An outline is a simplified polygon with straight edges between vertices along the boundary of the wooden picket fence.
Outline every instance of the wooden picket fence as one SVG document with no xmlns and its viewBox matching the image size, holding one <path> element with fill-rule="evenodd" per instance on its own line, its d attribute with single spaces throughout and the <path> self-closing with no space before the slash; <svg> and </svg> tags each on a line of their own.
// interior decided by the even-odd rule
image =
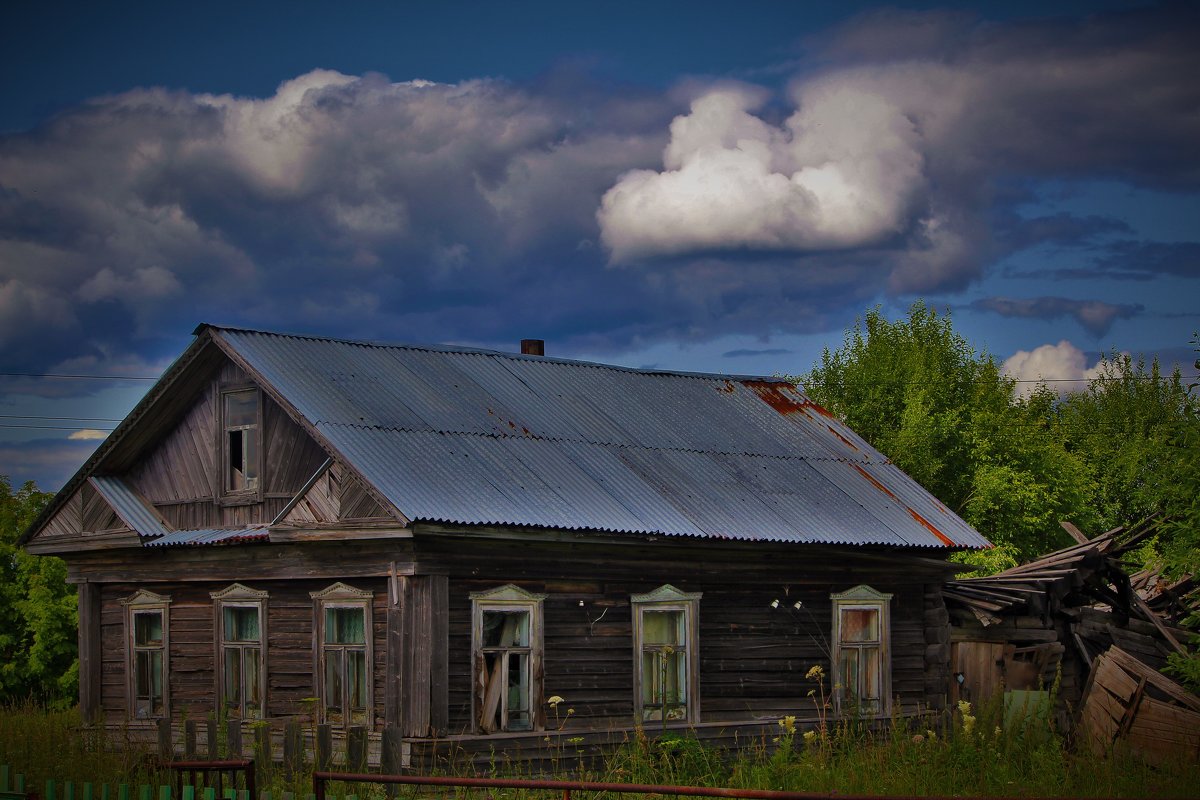
<svg viewBox="0 0 1200 800">
<path fill-rule="evenodd" d="M 9 765 L 0 765 L 0 800 L 315 800 L 315 794 L 298 795 L 286 791 L 273 794 L 269 789 L 260 791 L 257 798 L 251 798 L 250 790 L 245 788 L 223 787 L 218 795 L 217 787 L 185 784 L 178 788 L 168 785 L 153 786 L 146 784 L 139 785 L 99 783 L 54 779 L 47 779 L 41 793 L 37 787 L 28 786 L 24 774 L 12 772 Z M 330 798 L 327 800 L 359 800 L 355 795 L 349 794 L 339 798 Z"/>
</svg>

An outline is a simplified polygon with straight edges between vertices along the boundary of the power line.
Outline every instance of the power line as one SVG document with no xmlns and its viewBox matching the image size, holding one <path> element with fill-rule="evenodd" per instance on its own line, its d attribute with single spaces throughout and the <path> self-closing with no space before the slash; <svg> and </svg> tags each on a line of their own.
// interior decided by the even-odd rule
<svg viewBox="0 0 1200 800">
<path fill-rule="evenodd" d="M 0 377 L 54 378 L 61 379 L 106 380 L 149 381 L 156 381 L 162 376 L 137 376 L 103 375 L 69 374 L 45 373 L 0 372 Z"/>
<path fill-rule="evenodd" d="M 122 422 L 121 418 L 99 418 L 77 417 L 60 417 L 48 416 L 26 415 L 14 415 L 0 414 L 0 419 L 13 419 L 32 420 L 55 421 L 117 422 Z"/>
<path fill-rule="evenodd" d="M 97 430 L 105 432 L 111 432 L 115 428 L 85 428 L 82 426 L 55 426 L 33 425 L 22 425 L 6 424 L 0 423 L 0 428 L 9 429 L 30 429 L 53 430 L 68 430 L 72 431 L 87 430 Z"/>
</svg>

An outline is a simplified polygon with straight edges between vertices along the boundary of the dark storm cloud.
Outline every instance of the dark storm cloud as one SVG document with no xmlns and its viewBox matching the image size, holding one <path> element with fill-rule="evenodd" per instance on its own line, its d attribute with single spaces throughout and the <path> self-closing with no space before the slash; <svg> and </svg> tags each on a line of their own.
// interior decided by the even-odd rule
<svg viewBox="0 0 1200 800">
<path fill-rule="evenodd" d="M 1015 298 L 991 297 L 973 301 L 969 307 L 975 310 L 992 312 L 1005 317 L 1053 320 L 1066 316 L 1073 318 L 1086 330 L 1096 337 L 1106 335 L 1116 319 L 1129 319 L 1139 314 L 1145 309 L 1139 304 L 1113 304 L 1095 300 L 1082 300 L 1059 297 Z"/>
<path fill-rule="evenodd" d="M 393 340 L 455 341 L 512 347 L 523 335 L 557 340 L 559 348 L 605 352 L 660 341 L 824 330 L 885 293 L 950 292 L 975 282 L 999 256 L 1042 243 L 1094 244 L 1099 237 L 1129 234 L 1120 222 L 1097 217 L 1020 218 L 1005 182 L 1102 176 L 1153 187 L 1195 188 L 1200 178 L 1200 93 L 1196 14 L 1149 11 L 1076 22 L 985 25 L 953 14 L 867 15 L 829 36 L 788 92 L 784 115 L 767 116 L 765 90 L 740 84 L 690 84 L 685 92 L 655 93 L 559 75 L 526 85 L 485 79 L 450 85 L 313 71 L 285 83 L 264 100 L 139 88 L 62 113 L 34 131 L 0 137 L 0 344 L 6 368 L 47 369 L 61 364 L 154 361 L 179 348 L 196 321 Z M 1106 254 L 1133 272 L 1193 274 L 1195 252 L 1133 241 Z M 1077 310 L 1068 312 L 1096 331 L 1111 323 Z"/>
</svg>

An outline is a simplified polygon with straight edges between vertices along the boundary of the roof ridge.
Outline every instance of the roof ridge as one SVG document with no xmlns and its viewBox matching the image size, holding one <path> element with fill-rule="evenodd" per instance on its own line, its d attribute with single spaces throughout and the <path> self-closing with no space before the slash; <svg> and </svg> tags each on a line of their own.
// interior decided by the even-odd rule
<svg viewBox="0 0 1200 800">
<path fill-rule="evenodd" d="M 594 361 L 550 356 L 536 356 L 465 345 L 352 339 L 312 334 L 293 333 L 202 323 L 193 331 L 193 335 L 199 335 L 207 330 L 313 341 L 371 348 L 412 350 L 439 353 L 453 353 L 503 358 L 518 361 L 545 363 L 639 374 L 707 380 L 760 381 L 796 386 L 803 392 L 804 388 L 783 377 L 752 374 L 719 373 L 653 368 L 640 368 Z"/>
</svg>

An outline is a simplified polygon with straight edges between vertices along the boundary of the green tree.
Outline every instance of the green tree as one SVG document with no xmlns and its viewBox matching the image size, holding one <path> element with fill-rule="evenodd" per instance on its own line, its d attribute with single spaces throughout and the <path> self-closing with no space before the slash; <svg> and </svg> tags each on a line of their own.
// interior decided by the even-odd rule
<svg viewBox="0 0 1200 800">
<path fill-rule="evenodd" d="M 1200 409 L 1195 399 L 1200 383 L 1192 383 L 1187 388 L 1191 402 L 1186 409 L 1175 443 L 1177 458 L 1175 478 L 1167 483 L 1164 503 L 1165 516 L 1157 541 L 1162 568 L 1170 578 L 1200 574 Z M 1193 636 L 1189 654 L 1171 654 L 1167 670 L 1196 692 L 1200 693 L 1200 636 Z M 1195 630 L 1200 629 L 1200 608 L 1186 621 Z M 1192 344 L 1200 354 L 1200 334 L 1193 334 Z M 1200 375 L 1200 357 L 1193 362 L 1196 372 Z"/>
<path fill-rule="evenodd" d="M 1057 426 L 1064 445 L 1086 463 L 1095 488 L 1095 500 L 1100 525 L 1105 529 L 1131 524 L 1153 513 L 1166 510 L 1195 452 L 1194 444 L 1187 441 L 1188 430 L 1196 419 L 1196 402 L 1177 369 L 1170 376 L 1163 375 L 1157 359 L 1148 363 L 1125 354 L 1114 353 L 1102 359 L 1098 374 L 1084 390 L 1068 394 L 1059 405 Z"/>
<path fill-rule="evenodd" d="M 889 322 L 878 308 L 871 310 L 845 336 L 843 346 L 835 351 L 825 350 L 818 365 L 799 379 L 812 398 L 829 409 L 998 546 L 995 550 L 965 559 L 994 570 L 1017 563 L 1069 542 L 1057 521 L 1068 518 L 1086 529 L 1094 524 L 1087 473 L 1081 461 L 1065 448 L 1054 433 L 1055 405 L 1049 391 L 1036 392 L 1027 401 L 1014 398 L 1014 382 L 1002 374 L 993 356 L 978 353 L 953 329 L 951 319 L 917 301 L 904 319 Z"/>
<path fill-rule="evenodd" d="M 60 559 L 30 555 L 16 545 L 19 536 L 50 501 L 52 494 L 39 491 L 31 481 L 14 491 L 7 476 L 0 476 L 0 618 L 5 621 L 0 627 L 0 699 L 11 701 L 29 697 L 57 705 L 70 705 L 76 696 L 78 676 L 77 649 L 77 598 L 74 589 L 66 581 L 66 566 Z"/>
</svg>

